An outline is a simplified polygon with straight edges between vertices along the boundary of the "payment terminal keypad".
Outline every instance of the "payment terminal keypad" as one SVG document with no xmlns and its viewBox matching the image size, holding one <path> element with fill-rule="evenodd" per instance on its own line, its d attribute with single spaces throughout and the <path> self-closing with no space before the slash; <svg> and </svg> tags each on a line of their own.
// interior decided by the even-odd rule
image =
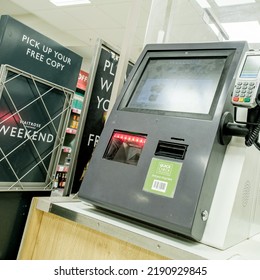
<svg viewBox="0 0 260 280">
<path fill-rule="evenodd" d="M 234 90 L 232 99 L 233 103 L 234 103 L 241 106 L 246 106 L 250 107 L 253 105 L 255 97 L 255 91 L 256 83 L 254 82 L 246 82 L 239 81 L 241 82 L 237 82 L 237 83 Z"/>
</svg>

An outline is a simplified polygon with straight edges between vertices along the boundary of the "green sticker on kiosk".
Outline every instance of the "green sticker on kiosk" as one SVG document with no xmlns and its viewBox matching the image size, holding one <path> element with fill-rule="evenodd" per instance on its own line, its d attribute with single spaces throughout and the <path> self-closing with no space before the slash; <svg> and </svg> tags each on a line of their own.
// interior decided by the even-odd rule
<svg viewBox="0 0 260 280">
<path fill-rule="evenodd" d="M 148 171 L 143 189 L 145 191 L 159 195 L 168 197 L 173 198 L 179 177 L 182 165 L 182 163 L 164 160 L 153 158 L 150 164 L 149 170 Z"/>
</svg>

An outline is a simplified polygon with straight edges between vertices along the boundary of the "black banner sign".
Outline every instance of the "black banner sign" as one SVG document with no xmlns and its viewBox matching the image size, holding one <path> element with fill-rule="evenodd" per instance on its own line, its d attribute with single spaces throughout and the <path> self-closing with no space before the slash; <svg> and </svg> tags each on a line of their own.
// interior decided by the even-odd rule
<svg viewBox="0 0 260 280">
<path fill-rule="evenodd" d="M 90 101 L 86 119 L 82 137 L 80 144 L 78 156 L 76 161 L 76 165 L 73 183 L 72 186 L 72 193 L 76 193 L 78 191 L 84 176 L 86 168 L 88 163 L 91 158 L 93 150 L 98 142 L 99 138 L 104 126 L 106 112 L 108 111 L 109 104 L 114 81 L 119 58 L 119 54 L 116 53 L 110 49 L 103 46 L 101 46 L 101 50 L 100 55 L 98 59 L 98 64 L 96 72 L 94 76 L 94 82 Z M 132 68 L 132 64 L 129 64 L 126 75 L 127 77 L 130 72 Z"/>
</svg>

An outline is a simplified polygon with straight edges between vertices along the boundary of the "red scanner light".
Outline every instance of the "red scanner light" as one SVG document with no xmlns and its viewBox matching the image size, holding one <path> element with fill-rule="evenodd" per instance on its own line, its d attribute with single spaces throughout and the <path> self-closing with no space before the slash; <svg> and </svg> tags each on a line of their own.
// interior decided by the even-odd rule
<svg viewBox="0 0 260 280">
<path fill-rule="evenodd" d="M 146 141 L 146 137 L 144 136 L 143 136 L 132 134 L 121 132 L 114 132 L 113 137 L 111 138 L 115 139 L 119 139 L 123 141 L 124 142 L 126 142 L 135 144 L 144 145 Z"/>
</svg>

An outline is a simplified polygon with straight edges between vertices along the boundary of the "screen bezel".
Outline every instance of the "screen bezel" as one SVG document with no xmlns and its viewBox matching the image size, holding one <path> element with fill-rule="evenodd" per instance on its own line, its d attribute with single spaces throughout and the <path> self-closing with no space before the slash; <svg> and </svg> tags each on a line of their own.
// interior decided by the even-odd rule
<svg viewBox="0 0 260 280">
<path fill-rule="evenodd" d="M 216 49 L 212 50 L 180 50 L 168 51 L 170 50 L 162 51 L 147 51 L 132 77 L 132 78 L 125 90 L 122 98 L 120 104 L 119 102 L 118 110 L 139 113 L 172 116 L 179 117 L 183 117 L 203 119 L 212 119 L 217 106 L 218 101 L 224 86 L 225 80 L 229 67 L 231 64 L 233 57 L 235 53 L 235 49 Z M 224 59 L 226 60 L 216 89 L 210 109 L 208 114 L 196 113 L 189 112 L 169 111 L 151 109 L 129 108 L 128 105 L 133 97 L 136 89 L 145 70 L 148 64 L 151 59 L 175 59 L 173 58 L 180 59 Z"/>
</svg>

